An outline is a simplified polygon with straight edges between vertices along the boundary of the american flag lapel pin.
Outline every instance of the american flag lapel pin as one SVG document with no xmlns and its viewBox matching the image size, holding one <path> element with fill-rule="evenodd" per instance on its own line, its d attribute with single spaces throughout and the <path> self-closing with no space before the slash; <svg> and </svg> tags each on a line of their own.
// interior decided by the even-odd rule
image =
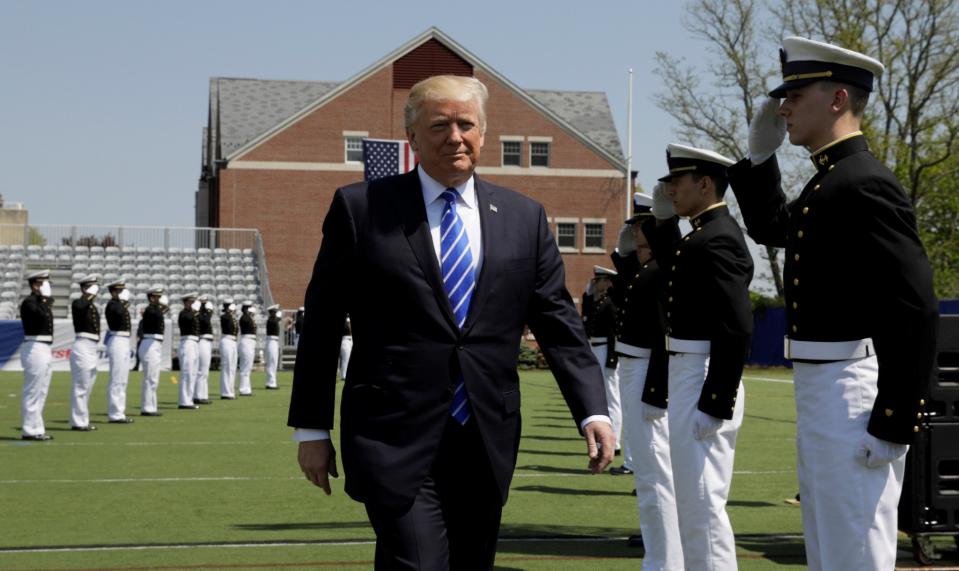
<svg viewBox="0 0 959 571">
<path fill-rule="evenodd" d="M 491 204 L 490 203 L 489 208 L 490 210 L 495 213 L 498 212 L 498 208 L 495 205 Z"/>
</svg>

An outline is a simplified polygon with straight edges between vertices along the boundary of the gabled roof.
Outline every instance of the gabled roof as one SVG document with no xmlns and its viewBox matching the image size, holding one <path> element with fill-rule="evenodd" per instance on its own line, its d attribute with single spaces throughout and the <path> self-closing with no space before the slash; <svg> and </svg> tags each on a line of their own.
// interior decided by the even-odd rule
<svg viewBox="0 0 959 571">
<path fill-rule="evenodd" d="M 606 96 L 603 92 L 576 92 L 521 89 L 435 28 L 430 28 L 345 82 L 289 81 L 223 78 L 211 78 L 210 95 L 210 153 L 216 158 L 235 159 L 378 71 L 427 41 L 435 39 L 475 67 L 492 76 L 530 105 L 555 122 L 572 136 L 620 168 L 625 168 L 622 149 Z"/>
</svg>

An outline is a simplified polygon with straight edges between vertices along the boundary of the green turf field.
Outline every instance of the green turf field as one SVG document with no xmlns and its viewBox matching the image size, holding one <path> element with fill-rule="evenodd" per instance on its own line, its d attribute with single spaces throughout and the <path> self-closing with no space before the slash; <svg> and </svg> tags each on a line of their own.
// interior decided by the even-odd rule
<svg viewBox="0 0 959 571">
<path fill-rule="evenodd" d="M 107 374 L 100 373 L 91 400 L 92 421 L 101 429 L 90 433 L 71 432 L 68 424 L 69 374 L 55 373 L 44 417 L 54 442 L 30 443 L 19 441 L 20 374 L 0 373 L 0 570 L 270 569 L 371 568 L 373 535 L 362 508 L 343 493 L 342 480 L 335 481 L 333 497 L 326 497 L 302 477 L 296 464 L 296 448 L 285 425 L 291 373 L 280 373 L 280 391 L 264 391 L 264 373 L 254 373 L 255 397 L 218 401 L 197 411 L 176 410 L 175 373 L 165 372 L 160 379 L 161 418 L 138 417 L 140 373 L 132 373 L 128 401 L 134 425 L 108 425 L 105 418 Z M 549 372 L 522 373 L 524 434 L 509 503 L 505 508 L 496 568 L 500 569 L 639 569 L 637 553 L 625 546 L 624 537 L 638 532 L 632 477 L 586 474 L 585 450 Z M 752 370 L 746 372 L 746 416 L 739 438 L 729 511 L 737 537 L 741 570 L 804 568 L 799 509 L 783 502 L 797 491 L 794 452 L 794 406 L 788 370 Z M 209 383 L 215 396 L 219 380 L 213 372 Z"/>
</svg>

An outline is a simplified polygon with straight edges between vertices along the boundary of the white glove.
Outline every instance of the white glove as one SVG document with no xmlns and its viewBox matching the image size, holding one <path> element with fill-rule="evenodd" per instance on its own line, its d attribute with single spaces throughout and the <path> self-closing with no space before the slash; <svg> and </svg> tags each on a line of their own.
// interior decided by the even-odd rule
<svg viewBox="0 0 959 571">
<path fill-rule="evenodd" d="M 773 156 L 782 143 L 786 134 L 786 125 L 785 120 L 779 113 L 780 100 L 773 98 L 767 98 L 760 104 L 749 126 L 749 132 L 748 141 L 750 160 L 753 165 L 760 165 Z"/>
<path fill-rule="evenodd" d="M 694 437 L 698 440 L 702 440 L 712 435 L 717 432 L 723 423 L 723 419 L 717 418 L 707 414 L 697 409 L 695 413 L 693 424 Z"/>
<path fill-rule="evenodd" d="M 586 295 L 591 296 L 594 294 L 595 290 L 595 284 L 593 280 L 590 280 L 587 284 L 585 291 Z"/>
<path fill-rule="evenodd" d="M 618 236 L 616 250 L 620 255 L 626 256 L 635 252 L 637 248 L 634 233 L 631 225 L 627 224 L 621 228 Z"/>
<path fill-rule="evenodd" d="M 662 419 L 667 414 L 667 409 L 658 407 L 644 402 L 641 403 L 644 417 L 646 421 L 650 421 L 650 422 Z"/>
<path fill-rule="evenodd" d="M 879 468 L 907 454 L 909 447 L 907 444 L 899 444 L 879 439 L 867 432 L 860 440 L 857 446 L 856 457 L 859 462 L 869 468 Z"/>
<path fill-rule="evenodd" d="M 669 219 L 675 215 L 674 207 L 671 199 L 668 195 L 665 183 L 659 181 L 654 188 L 652 194 L 653 202 L 652 209 L 652 213 L 655 218 L 659 220 Z"/>
</svg>

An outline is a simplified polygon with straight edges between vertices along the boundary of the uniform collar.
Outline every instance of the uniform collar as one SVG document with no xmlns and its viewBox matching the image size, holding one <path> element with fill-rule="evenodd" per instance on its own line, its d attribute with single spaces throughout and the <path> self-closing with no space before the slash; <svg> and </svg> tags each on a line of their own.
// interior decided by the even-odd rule
<svg viewBox="0 0 959 571">
<path fill-rule="evenodd" d="M 424 201 L 427 206 L 434 203 L 447 188 L 427 174 L 421 166 L 417 166 L 417 172 L 421 185 Z M 466 182 L 458 186 L 454 187 L 463 202 L 467 207 L 472 208 L 476 207 L 475 179 L 472 175 Z"/>
<path fill-rule="evenodd" d="M 694 229 L 698 228 L 722 215 L 728 211 L 727 204 L 723 201 L 721 201 L 708 207 L 704 210 L 694 216 L 690 217 L 690 223 Z"/>
<path fill-rule="evenodd" d="M 856 131 L 840 138 L 816 150 L 810 157 L 815 166 L 820 173 L 827 171 L 836 163 L 842 159 L 859 152 L 868 150 L 868 144 L 865 137 L 861 131 Z"/>
</svg>

